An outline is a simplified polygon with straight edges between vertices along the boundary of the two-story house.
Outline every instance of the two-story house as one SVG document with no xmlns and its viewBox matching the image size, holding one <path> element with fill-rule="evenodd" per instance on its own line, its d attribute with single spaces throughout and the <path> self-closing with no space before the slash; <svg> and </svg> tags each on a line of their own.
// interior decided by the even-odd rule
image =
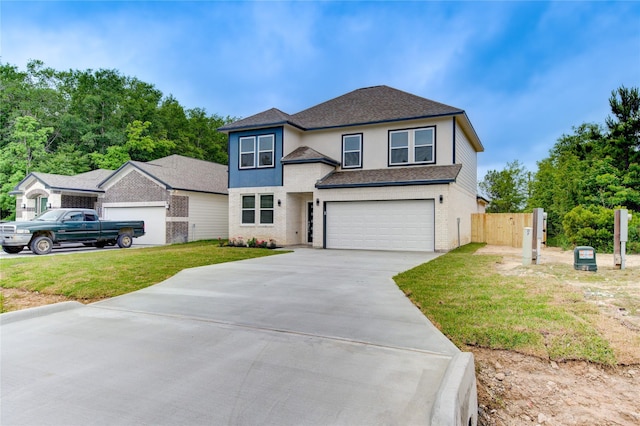
<svg viewBox="0 0 640 426">
<path fill-rule="evenodd" d="M 478 211 L 477 184 L 477 153 L 484 150 L 481 142 L 464 110 L 453 107 L 385 86 L 376 86 L 353 91 L 292 115 L 273 108 L 219 128 L 229 136 L 229 234 L 231 238 L 273 239 L 280 245 L 308 244 L 319 248 L 447 251 L 471 240 L 471 214 Z"/>
</svg>

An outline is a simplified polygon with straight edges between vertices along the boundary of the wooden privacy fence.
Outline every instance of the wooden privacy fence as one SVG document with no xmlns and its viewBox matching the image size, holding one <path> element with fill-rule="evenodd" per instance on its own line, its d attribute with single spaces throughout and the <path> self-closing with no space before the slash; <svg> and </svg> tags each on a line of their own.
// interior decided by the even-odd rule
<svg viewBox="0 0 640 426">
<path fill-rule="evenodd" d="M 483 242 L 492 245 L 496 245 L 516 247 L 522 247 L 523 231 L 524 227 L 532 227 L 533 221 L 533 217 L 532 213 L 477 213 L 471 215 L 471 220 L 472 242 Z"/>
</svg>

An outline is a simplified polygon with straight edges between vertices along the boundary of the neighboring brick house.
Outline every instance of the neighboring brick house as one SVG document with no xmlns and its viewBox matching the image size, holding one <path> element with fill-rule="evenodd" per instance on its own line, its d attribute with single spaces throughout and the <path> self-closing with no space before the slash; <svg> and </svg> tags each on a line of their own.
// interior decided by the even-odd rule
<svg viewBox="0 0 640 426">
<path fill-rule="evenodd" d="M 145 221 L 146 236 L 136 239 L 136 244 L 161 244 L 228 237 L 227 166 L 177 155 L 167 157 L 148 162 L 129 161 L 116 171 L 98 170 L 73 176 L 67 176 L 32 172 L 11 193 L 16 196 L 17 220 L 27 220 L 49 208 L 64 207 L 95 208 L 103 219 L 141 219 Z"/>
<path fill-rule="evenodd" d="M 483 147 L 464 110 L 439 103 L 385 86 L 377 86 L 357 90 L 292 115 L 274 108 L 224 126 L 220 130 L 229 136 L 229 233 L 231 237 L 274 239 L 282 245 L 308 244 L 320 248 L 446 251 L 471 241 L 471 215 L 483 207 L 477 195 L 477 153 L 483 151 Z"/>
</svg>

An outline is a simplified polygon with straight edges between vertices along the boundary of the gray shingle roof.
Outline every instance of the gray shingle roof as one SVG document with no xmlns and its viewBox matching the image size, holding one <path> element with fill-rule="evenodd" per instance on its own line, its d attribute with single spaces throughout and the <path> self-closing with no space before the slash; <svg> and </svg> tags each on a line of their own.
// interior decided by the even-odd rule
<svg viewBox="0 0 640 426">
<path fill-rule="evenodd" d="M 228 170 L 227 166 L 202 160 L 195 159 L 178 155 L 173 155 L 163 158 L 147 162 L 130 161 L 132 165 L 160 181 L 172 189 L 176 189 L 212 193 L 227 194 Z"/>
<path fill-rule="evenodd" d="M 369 170 L 341 171 L 332 173 L 317 182 L 316 187 L 322 189 L 345 187 L 378 186 L 413 185 L 424 185 L 454 182 L 461 169 L 462 164 L 456 164 L 452 165 L 437 166 L 433 165 Z"/>
<path fill-rule="evenodd" d="M 335 166 L 339 165 L 339 162 L 312 149 L 306 146 L 304 146 L 296 149 L 281 160 L 282 164 L 309 163 L 315 163 L 319 162 Z"/>
<path fill-rule="evenodd" d="M 353 91 L 292 115 L 287 114 L 276 109 L 272 109 L 222 127 L 218 130 L 226 131 L 268 126 L 288 123 L 306 130 L 310 130 L 413 119 L 444 115 L 463 114 L 463 110 L 424 98 L 386 86 L 385 85 L 364 88 Z"/>
<path fill-rule="evenodd" d="M 113 173 L 113 170 L 99 169 L 71 176 L 36 172 L 30 174 L 48 187 L 53 189 L 98 192 L 105 192 L 98 188 L 97 184 Z"/>
<path fill-rule="evenodd" d="M 279 110 L 276 108 L 272 108 L 265 111 L 223 126 L 218 129 L 219 131 L 234 130 L 238 130 L 246 128 L 250 128 L 281 125 L 284 124 L 290 124 L 297 127 L 302 127 L 292 117 L 292 116 Z"/>
<path fill-rule="evenodd" d="M 32 173 L 17 185 L 12 193 L 16 194 L 21 193 L 20 186 L 31 177 L 36 178 L 49 188 L 63 190 L 103 193 L 102 184 L 117 174 L 126 164 L 130 164 L 159 181 L 165 184 L 168 188 L 211 193 L 228 194 L 227 185 L 228 181 L 227 166 L 202 160 L 195 159 L 178 155 L 173 155 L 148 162 L 129 161 L 117 171 L 100 169 L 72 176 L 36 172 Z"/>
</svg>

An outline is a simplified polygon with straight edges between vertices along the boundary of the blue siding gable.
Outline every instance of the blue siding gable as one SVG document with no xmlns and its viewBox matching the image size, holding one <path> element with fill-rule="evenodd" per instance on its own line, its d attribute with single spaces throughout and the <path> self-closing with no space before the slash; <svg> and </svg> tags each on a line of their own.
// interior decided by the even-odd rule
<svg viewBox="0 0 640 426">
<path fill-rule="evenodd" d="M 283 128 L 281 127 L 263 129 L 237 132 L 233 132 L 229 134 L 229 142 L 228 146 L 229 154 L 229 188 L 279 186 L 283 185 L 283 176 L 281 160 L 283 156 Z M 274 166 L 265 168 L 240 169 L 240 137 L 252 136 L 269 135 L 270 134 L 275 135 L 274 158 Z"/>
</svg>

